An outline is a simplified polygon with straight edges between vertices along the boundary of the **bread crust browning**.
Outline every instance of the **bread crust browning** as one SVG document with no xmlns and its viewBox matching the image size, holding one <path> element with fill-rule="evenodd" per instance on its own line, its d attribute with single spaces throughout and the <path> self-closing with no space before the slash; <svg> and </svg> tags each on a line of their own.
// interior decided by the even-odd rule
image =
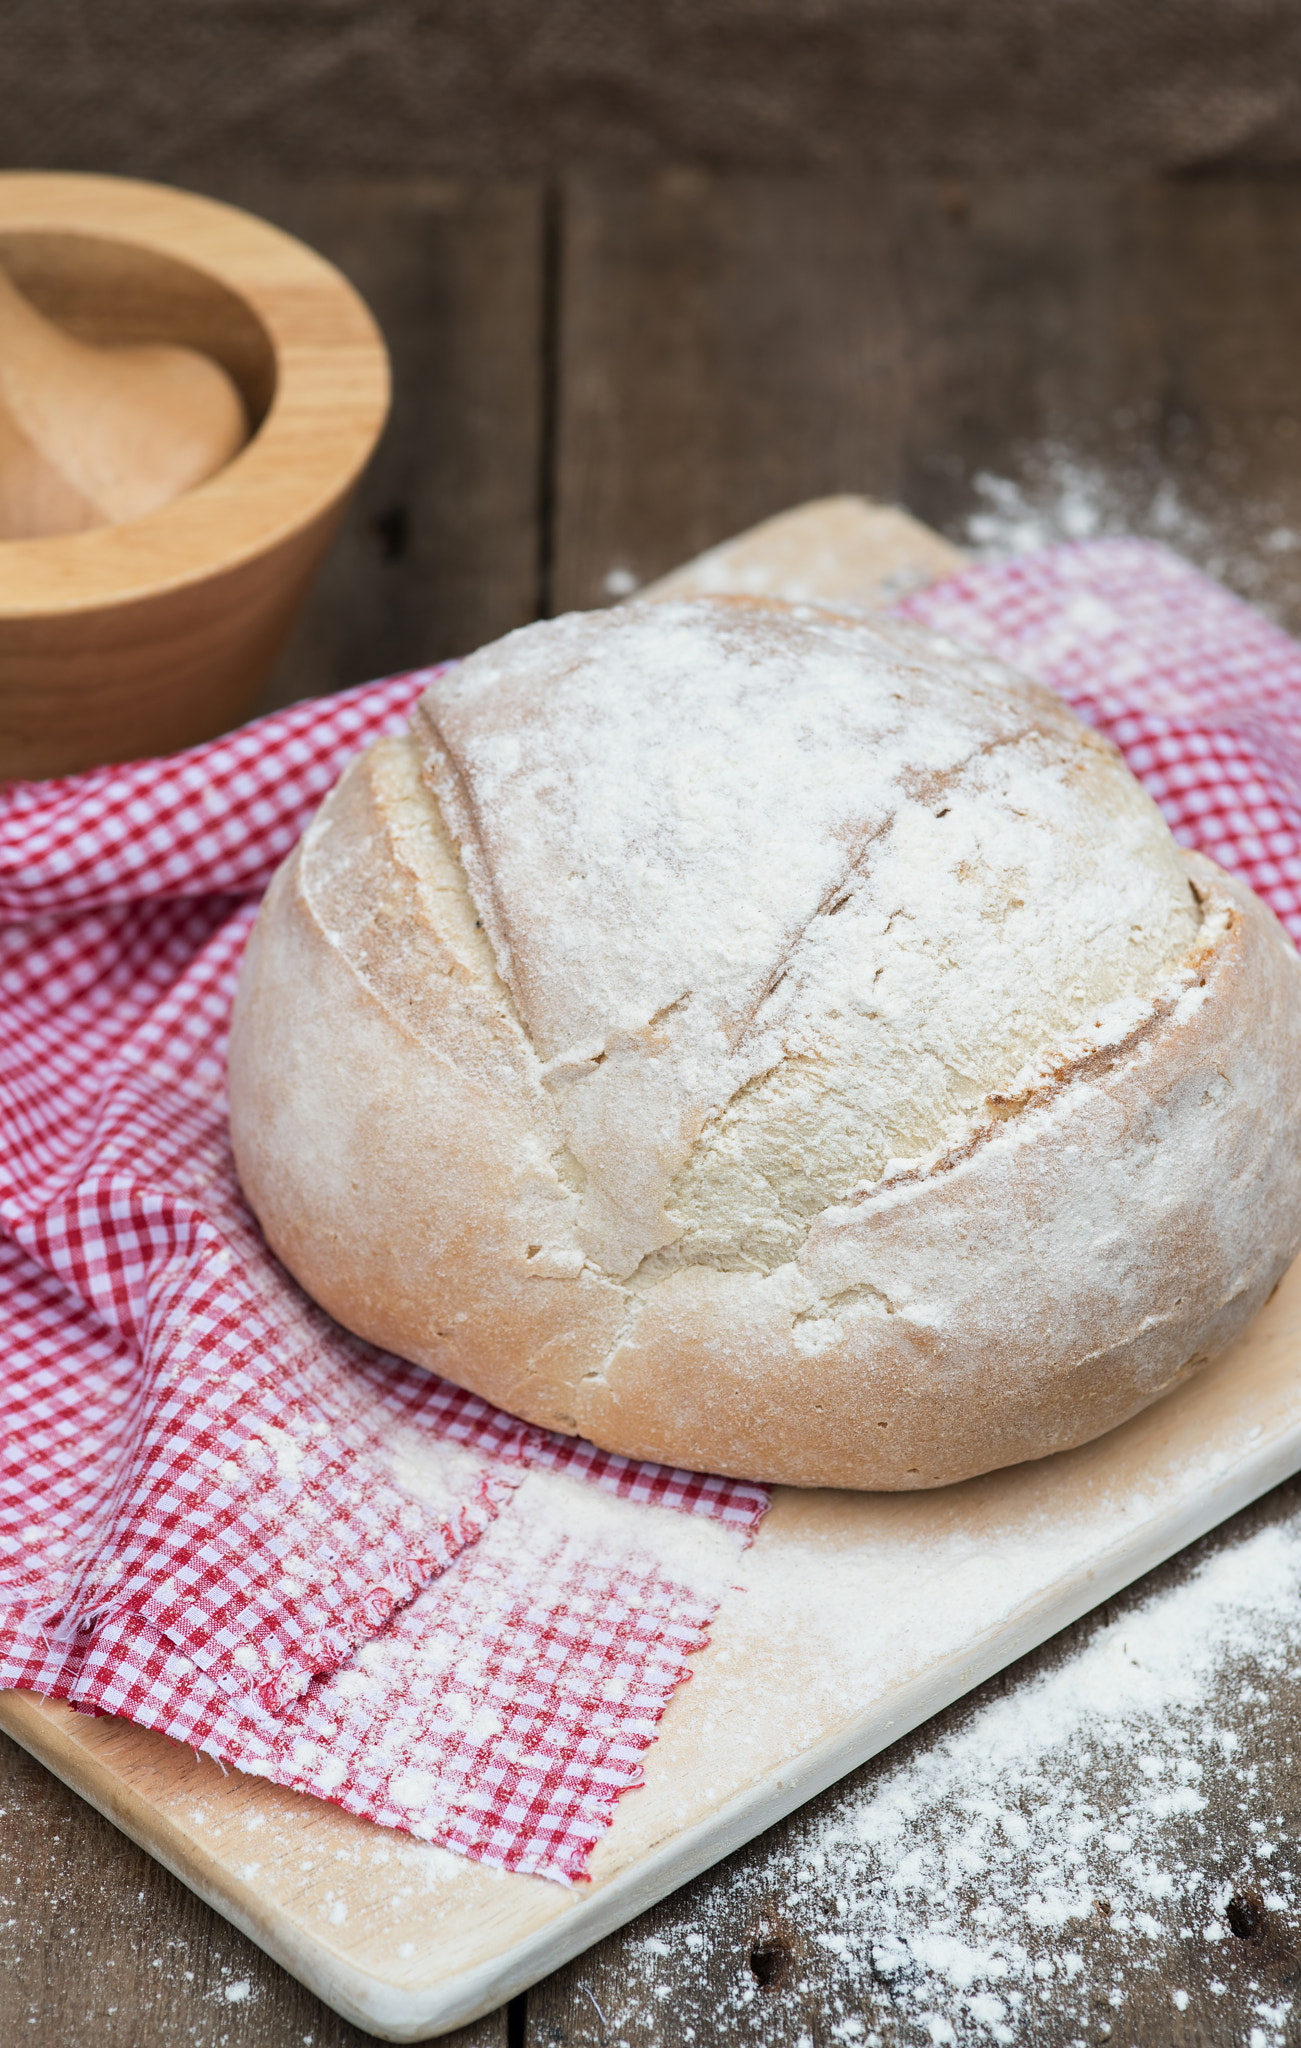
<svg viewBox="0 0 1301 2048">
<path fill-rule="evenodd" d="M 548 1099 L 493 1006 L 428 927 L 413 876 L 394 859 L 386 888 L 366 885 L 367 855 L 390 824 L 376 810 L 394 748 L 382 741 L 348 771 L 321 816 L 272 883 L 244 959 L 233 1019 L 230 1058 L 231 1130 L 238 1175 L 273 1250 L 314 1299 L 356 1334 L 441 1373 L 521 1415 L 564 1429 L 565 1391 L 609 1353 L 626 1308 L 619 1290 L 588 1271 L 540 1284 L 527 1251 L 555 1231 L 549 1210 L 573 1202 L 552 1162 L 562 1146 Z M 329 904 L 304 881 L 323 824 L 358 857 L 333 878 L 357 919 L 351 930 L 327 924 Z M 365 973 L 367 943 L 379 950 L 379 973 Z"/>
<path fill-rule="evenodd" d="M 312 1295 L 347 1327 L 533 1421 L 629 1455 L 778 1482 L 878 1489 L 931 1487 L 1081 1443 L 1122 1422 L 1225 1348 L 1262 1304 L 1301 1246 L 1301 960 L 1252 892 L 1196 855 L 1183 856 L 1203 917 L 1194 951 L 1126 1017 L 1047 1049 L 1012 1085 L 990 1095 L 962 1138 L 927 1160 L 897 1165 L 813 1218 L 799 1252 L 767 1272 L 700 1263 L 612 1278 L 574 1248 L 583 1183 L 541 1061 L 456 883 L 454 849 L 430 850 L 441 825 L 410 741 L 380 741 L 349 770 L 270 890 L 240 978 L 231 1048 L 232 1134 L 241 1181 L 273 1249 Z"/>
<path fill-rule="evenodd" d="M 998 1103 L 958 1158 L 884 1182 L 861 1200 L 818 1217 L 795 1267 L 766 1277 L 688 1269 L 661 1282 L 599 1379 L 579 1389 L 578 1422 L 584 1434 L 646 1457 L 680 1457 L 685 1442 L 711 1470 L 770 1475 L 790 1484 L 899 1489 L 940 1485 L 1085 1442 L 1124 1421 L 1222 1352 L 1264 1303 L 1299 1249 L 1301 1065 L 1297 1052 L 1298 959 L 1259 899 L 1197 855 L 1186 856 L 1218 935 L 1115 1056 L 1083 1051 L 1008 1116 Z"/>
</svg>

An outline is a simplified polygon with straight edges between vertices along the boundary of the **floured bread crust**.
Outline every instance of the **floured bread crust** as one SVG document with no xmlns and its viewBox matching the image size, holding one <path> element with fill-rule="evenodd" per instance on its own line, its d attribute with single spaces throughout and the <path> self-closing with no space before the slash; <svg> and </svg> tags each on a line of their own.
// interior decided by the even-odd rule
<svg viewBox="0 0 1301 2048">
<path fill-rule="evenodd" d="M 986 659 L 903 626 L 769 604 L 699 601 L 563 619 L 510 636 L 435 684 L 405 739 L 379 742 L 348 771 L 273 884 L 244 963 L 231 1047 L 232 1129 L 240 1175 L 273 1248 L 311 1293 L 349 1327 L 531 1419 L 633 1455 L 790 1483 L 892 1488 L 934 1485 L 1084 1441 L 1129 1416 L 1225 1346 L 1264 1300 L 1301 1243 L 1301 961 L 1250 891 L 1180 850 L 1113 750 L 1047 693 Z"/>
</svg>

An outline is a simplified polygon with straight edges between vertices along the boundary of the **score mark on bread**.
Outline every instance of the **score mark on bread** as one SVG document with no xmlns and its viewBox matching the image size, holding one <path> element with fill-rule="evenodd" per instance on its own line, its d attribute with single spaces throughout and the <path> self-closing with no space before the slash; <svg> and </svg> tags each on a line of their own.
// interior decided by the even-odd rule
<svg viewBox="0 0 1301 2048">
<path fill-rule="evenodd" d="M 985 657 L 902 624 L 768 602 L 707 599 L 569 617 L 522 630 L 435 680 L 404 739 L 381 742 L 349 770 L 272 886 L 245 963 L 231 1049 L 232 1130 L 242 1181 L 273 1247 L 307 1288 L 346 1325 L 536 1421 L 634 1455 L 796 1484 L 930 1486 L 1082 1441 L 1119 1422 L 1228 1343 L 1276 1282 L 1301 1239 L 1301 962 L 1267 911 L 1240 885 L 1183 852 L 1115 752 L 1050 694 Z"/>
</svg>

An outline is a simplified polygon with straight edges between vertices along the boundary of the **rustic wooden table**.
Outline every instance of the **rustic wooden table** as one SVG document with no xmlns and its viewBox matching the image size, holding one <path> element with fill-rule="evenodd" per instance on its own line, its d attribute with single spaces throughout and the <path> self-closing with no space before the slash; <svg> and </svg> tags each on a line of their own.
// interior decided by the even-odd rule
<svg viewBox="0 0 1301 2048">
<path fill-rule="evenodd" d="M 1058 181 L 902 187 L 682 173 L 642 182 L 474 188 L 430 180 L 231 186 L 226 194 L 313 240 L 360 284 L 391 338 L 398 396 L 392 425 L 267 699 L 275 703 L 474 646 L 542 613 L 608 602 L 714 541 L 800 499 L 845 489 L 899 500 L 959 542 L 1000 548 L 1124 529 L 1158 535 L 1301 630 L 1301 179 L 1209 176 L 1122 187 Z M 748 2041 L 813 2048 L 835 2043 L 1274 2044 L 1301 2041 L 1301 1751 L 1294 1744 L 1301 1607 L 1280 1593 L 1301 1553 L 1301 1483 L 1293 1482 L 503 2011 L 455 2038 L 467 2048 Z M 367 2038 L 344 2024 L 3 1737 L 5 1790 L 0 1818 L 0 2041 L 92 2048 L 335 2048 Z M 1069 1740 L 1053 1743 L 1053 1701 L 1070 1703 Z"/>
</svg>

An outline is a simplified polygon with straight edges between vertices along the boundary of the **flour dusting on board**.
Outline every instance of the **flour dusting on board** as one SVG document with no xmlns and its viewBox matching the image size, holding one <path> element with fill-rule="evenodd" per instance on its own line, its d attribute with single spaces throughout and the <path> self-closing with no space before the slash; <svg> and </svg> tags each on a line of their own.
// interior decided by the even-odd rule
<svg viewBox="0 0 1301 2048">
<path fill-rule="evenodd" d="M 1235 1900 L 1249 1892 L 1265 1913 L 1290 1914 L 1301 1897 L 1286 1846 L 1295 1829 L 1276 1811 L 1256 1766 L 1235 1759 L 1244 1704 L 1268 1699 L 1260 1685 L 1286 1681 L 1301 1652 L 1301 1526 L 1271 1526 L 1204 1563 L 1186 1582 L 1146 1600 L 1099 1630 L 1064 1663 L 979 1706 L 952 1735 L 921 1737 L 903 1757 L 799 1820 L 760 1873 L 765 1936 L 795 1927 L 795 1967 L 839 2042 L 1015 2043 L 1039 2038 L 1036 2008 L 1055 2017 L 1053 2038 L 1128 2041 L 1126 2008 L 1144 1974 L 1186 1953 L 1191 1984 L 1208 1981 L 1220 2038 L 1251 2048 L 1278 2048 L 1294 2036 L 1288 1972 L 1271 1977 L 1263 1952 L 1242 1983 L 1245 1943 L 1234 1939 Z M 735 1894 L 756 1882 L 745 1866 L 706 1888 L 674 1921 L 674 1985 L 684 2041 L 711 2039 L 711 2029 L 766 2037 L 764 1996 L 750 1970 L 735 1974 L 732 2011 L 718 2011 L 716 1942 L 745 1916 Z M 610 2014 L 612 2048 L 654 1985 L 666 1943 L 656 1935 L 634 1947 L 625 2012 Z M 1256 1851 L 1248 1870 L 1225 1848 L 1215 1814 L 1247 1806 Z M 1190 1996 L 1176 1985 L 1169 1995 L 1182 2012 Z"/>
</svg>

